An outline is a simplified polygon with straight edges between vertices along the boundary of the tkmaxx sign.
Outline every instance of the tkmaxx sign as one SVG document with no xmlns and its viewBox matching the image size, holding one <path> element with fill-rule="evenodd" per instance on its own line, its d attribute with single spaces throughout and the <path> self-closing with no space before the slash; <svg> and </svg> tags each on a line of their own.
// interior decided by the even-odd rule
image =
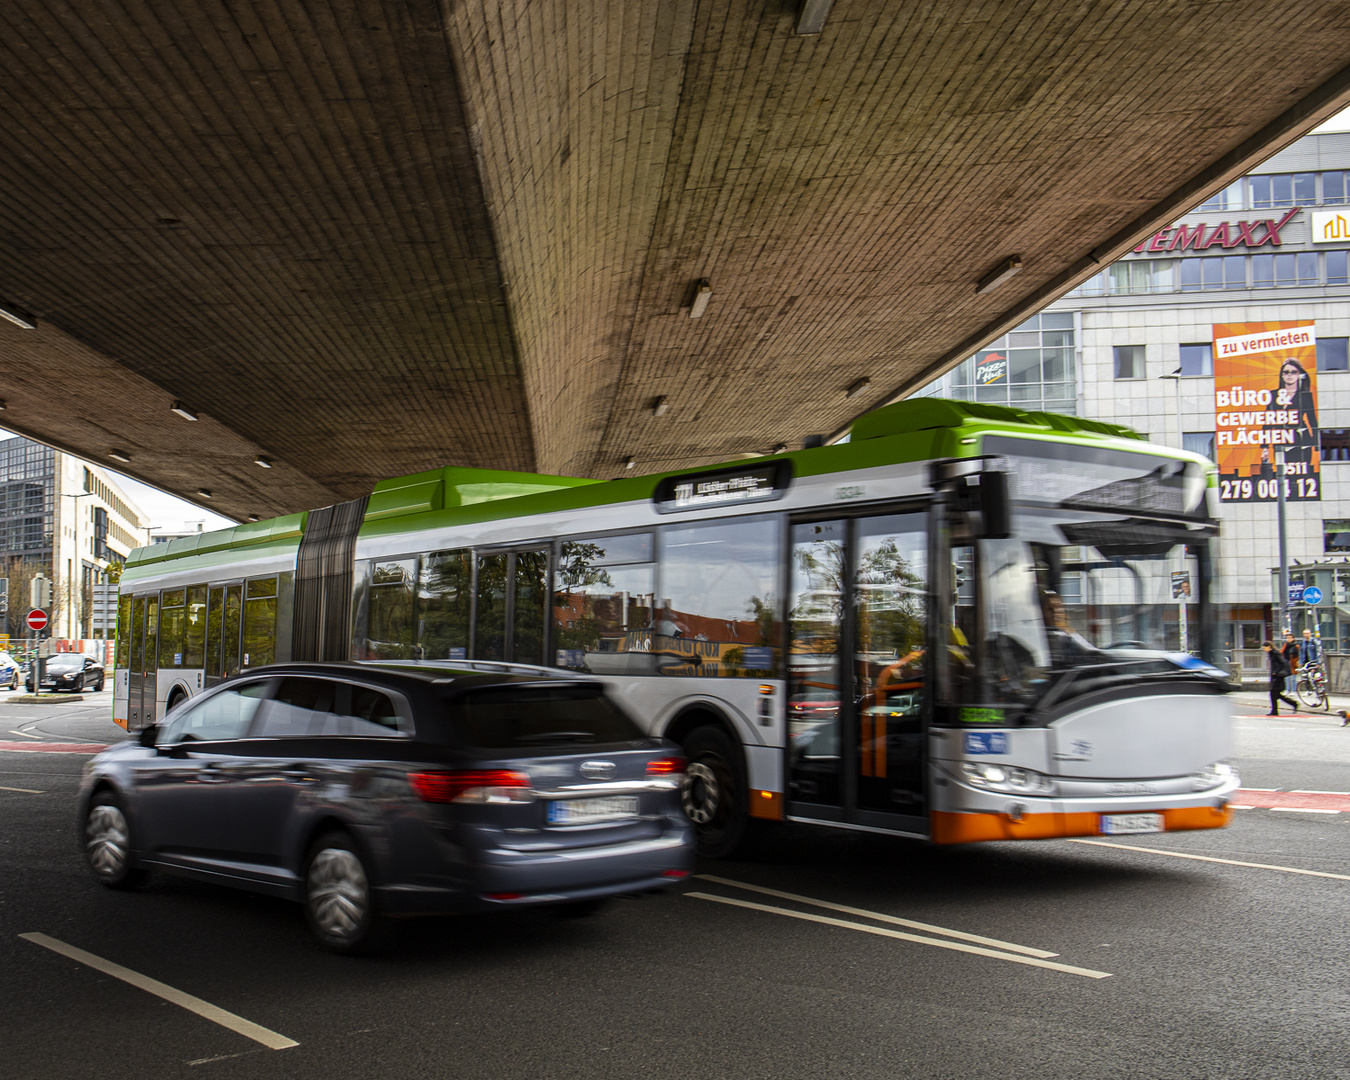
<svg viewBox="0 0 1350 1080">
<path fill-rule="evenodd" d="M 1274 247 L 1282 246 L 1280 231 L 1299 211 L 1300 207 L 1293 207 L 1278 222 L 1273 219 L 1241 221 L 1232 226 L 1226 220 L 1214 226 L 1183 224 L 1163 229 L 1133 249 L 1134 253 L 1162 253 L 1186 249 L 1203 250 L 1215 245 L 1225 248 L 1243 245 L 1249 248 L 1259 248 L 1269 243 Z M 1264 230 L 1258 237 L 1257 230 Z"/>
</svg>

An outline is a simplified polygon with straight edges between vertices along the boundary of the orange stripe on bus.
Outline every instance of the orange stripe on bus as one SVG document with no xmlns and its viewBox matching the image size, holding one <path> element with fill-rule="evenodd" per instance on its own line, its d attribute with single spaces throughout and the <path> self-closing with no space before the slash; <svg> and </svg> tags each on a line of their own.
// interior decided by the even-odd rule
<svg viewBox="0 0 1350 1080">
<path fill-rule="evenodd" d="M 1101 835 L 1099 812 L 1029 814 L 1016 823 L 1004 813 L 962 813 L 934 811 L 931 820 L 931 838 L 934 843 L 947 844 L 1002 840 L 1029 839 Z M 1223 827 L 1231 821 L 1232 811 L 1226 806 L 1222 808 L 1208 807 L 1175 808 L 1157 811 L 1163 814 L 1165 831 L 1182 831 Z M 1122 808 L 1119 813 L 1130 813 L 1130 809 Z"/>
</svg>

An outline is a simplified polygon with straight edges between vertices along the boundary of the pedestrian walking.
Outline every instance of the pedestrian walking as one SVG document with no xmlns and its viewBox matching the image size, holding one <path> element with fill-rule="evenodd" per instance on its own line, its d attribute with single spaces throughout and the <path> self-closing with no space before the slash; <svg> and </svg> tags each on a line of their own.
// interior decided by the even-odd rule
<svg viewBox="0 0 1350 1080">
<path fill-rule="evenodd" d="M 1265 640 L 1262 645 L 1268 656 L 1270 675 L 1270 699 L 1271 705 L 1270 716 L 1278 716 L 1278 702 L 1282 700 L 1296 713 L 1299 705 L 1282 692 L 1285 681 L 1291 674 L 1291 668 L 1282 651 L 1276 649 L 1273 641 Z"/>
<path fill-rule="evenodd" d="M 1284 632 L 1284 641 L 1281 651 L 1290 669 L 1289 673 L 1284 682 L 1284 692 L 1291 695 L 1296 692 L 1296 673 L 1300 665 L 1299 659 L 1300 647 L 1291 630 L 1287 629 Z"/>
</svg>

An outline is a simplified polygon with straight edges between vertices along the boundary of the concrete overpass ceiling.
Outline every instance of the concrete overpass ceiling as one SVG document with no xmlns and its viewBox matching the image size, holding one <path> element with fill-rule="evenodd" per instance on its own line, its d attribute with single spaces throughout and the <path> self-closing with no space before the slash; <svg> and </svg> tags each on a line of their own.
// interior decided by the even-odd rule
<svg viewBox="0 0 1350 1080">
<path fill-rule="evenodd" d="M 376 0 L 350 5 L 215 0 L 10 0 L 0 10 L 0 307 L 32 315 L 36 331 L 0 322 L 6 425 L 238 517 L 289 511 L 364 493 L 377 478 L 448 463 L 610 476 L 632 455 L 644 470 L 707 462 L 835 430 L 893 395 L 914 389 L 1350 101 L 1350 7 L 1347 3 L 975 0 L 929 3 L 835 0 L 818 36 L 795 35 L 796 0 L 499 0 L 495 3 Z M 1022 271 L 985 295 L 975 284 L 1016 255 Z M 702 317 L 690 318 L 698 281 L 711 286 Z M 202 419 L 191 423 L 168 410 L 176 399 Z"/>
</svg>

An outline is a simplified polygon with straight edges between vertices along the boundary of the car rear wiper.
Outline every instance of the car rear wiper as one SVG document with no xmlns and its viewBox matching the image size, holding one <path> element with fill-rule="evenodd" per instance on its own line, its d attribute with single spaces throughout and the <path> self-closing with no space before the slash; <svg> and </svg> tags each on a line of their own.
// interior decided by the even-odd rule
<svg viewBox="0 0 1350 1080">
<path fill-rule="evenodd" d="M 580 731 L 558 731 L 518 736 L 513 739 L 516 744 L 531 743 L 570 742 L 595 742 L 595 737 L 593 733 Z"/>
</svg>

